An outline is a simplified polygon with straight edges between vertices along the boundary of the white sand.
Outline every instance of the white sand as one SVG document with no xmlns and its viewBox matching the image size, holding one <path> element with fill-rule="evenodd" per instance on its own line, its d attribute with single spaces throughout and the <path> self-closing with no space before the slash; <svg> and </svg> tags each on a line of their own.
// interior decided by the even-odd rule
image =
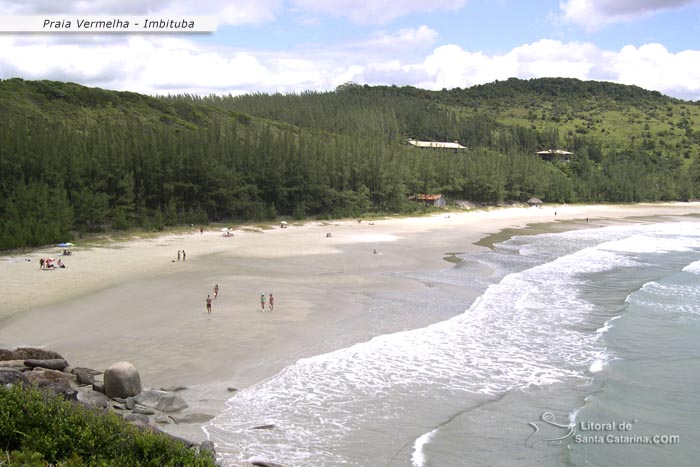
<svg viewBox="0 0 700 467">
<path fill-rule="evenodd" d="M 533 223 L 578 220 L 567 228 L 594 226 L 633 217 L 676 216 L 700 212 L 698 202 L 648 205 L 550 206 L 539 208 L 512 208 L 433 215 L 424 217 L 316 222 L 281 229 L 275 224 L 271 230 L 239 229 L 232 238 L 224 238 L 219 230 L 163 236 L 154 240 L 135 240 L 87 250 L 77 242 L 72 256 L 62 257 L 68 268 L 46 272 L 39 269 L 39 258 L 58 257 L 63 248 L 49 248 L 22 255 L 0 256 L 0 347 L 41 346 L 60 352 L 71 364 L 103 370 L 115 361 L 128 360 L 138 367 L 145 387 L 185 385 L 191 388 L 183 394 L 195 409 L 212 415 L 221 411 L 230 386 L 239 388 L 260 382 L 300 358 L 344 347 L 372 336 L 372 329 L 363 329 L 361 316 L 371 307 L 370 293 L 426 287 L 419 282 L 398 278 L 385 273 L 445 269 L 453 266 L 442 259 L 447 252 L 463 252 L 475 247 L 471 244 L 488 234 Z M 259 294 L 271 292 L 276 296 L 275 312 L 260 313 Z M 205 311 L 205 299 L 216 283 L 222 288 L 210 318 Z M 172 431 L 202 439 L 198 426 L 189 431 L 181 426 Z M 175 262 L 178 248 L 187 251 L 187 262 Z"/>
</svg>

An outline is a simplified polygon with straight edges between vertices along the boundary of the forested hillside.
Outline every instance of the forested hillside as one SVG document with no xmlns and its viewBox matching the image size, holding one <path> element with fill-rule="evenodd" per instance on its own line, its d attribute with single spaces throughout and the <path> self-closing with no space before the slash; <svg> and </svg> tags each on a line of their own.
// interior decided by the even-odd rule
<svg viewBox="0 0 700 467">
<path fill-rule="evenodd" d="M 272 219 L 279 215 L 327 217 L 354 216 L 369 212 L 406 212 L 420 208 L 407 198 L 417 193 L 440 193 L 453 200 L 461 199 L 495 204 L 506 200 L 523 201 L 533 196 L 552 202 L 684 200 L 700 196 L 700 115 L 700 106 L 629 86 L 564 79 L 510 80 L 472 88 L 432 92 L 409 87 L 372 87 L 348 84 L 328 93 L 309 92 L 298 95 L 198 96 L 150 97 L 127 92 L 106 91 L 68 83 L 13 79 L 0 81 L 0 250 L 67 240 L 76 232 L 141 226 L 152 230 L 179 223 L 203 223 L 213 219 Z M 411 148 L 405 143 L 408 137 L 442 141 L 457 140 L 469 149 L 460 152 Z M 540 160 L 537 149 L 566 149 L 575 153 L 570 163 Z"/>
</svg>

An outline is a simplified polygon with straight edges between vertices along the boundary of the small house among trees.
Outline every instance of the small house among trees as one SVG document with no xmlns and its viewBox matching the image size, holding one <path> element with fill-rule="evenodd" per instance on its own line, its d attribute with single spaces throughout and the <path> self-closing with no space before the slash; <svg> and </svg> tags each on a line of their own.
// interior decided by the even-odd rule
<svg viewBox="0 0 700 467">
<path fill-rule="evenodd" d="M 440 194 L 419 194 L 414 196 L 409 197 L 409 200 L 422 202 L 428 206 L 440 207 L 441 208 L 446 206 L 447 202 L 445 198 Z"/>
<path fill-rule="evenodd" d="M 534 197 L 527 200 L 527 204 L 530 206 L 534 206 L 541 207 L 541 205 L 544 203 L 538 198 L 534 198 Z"/>
</svg>

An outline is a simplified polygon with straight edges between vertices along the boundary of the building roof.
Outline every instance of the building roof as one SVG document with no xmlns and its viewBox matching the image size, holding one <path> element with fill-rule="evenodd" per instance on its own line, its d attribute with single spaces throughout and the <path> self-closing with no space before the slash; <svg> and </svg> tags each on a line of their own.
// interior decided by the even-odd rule
<svg viewBox="0 0 700 467">
<path fill-rule="evenodd" d="M 416 147 L 425 148 L 453 149 L 466 149 L 466 147 L 461 145 L 457 141 L 453 142 L 441 142 L 425 141 L 421 141 L 413 139 L 408 139 L 408 143 Z"/>
</svg>

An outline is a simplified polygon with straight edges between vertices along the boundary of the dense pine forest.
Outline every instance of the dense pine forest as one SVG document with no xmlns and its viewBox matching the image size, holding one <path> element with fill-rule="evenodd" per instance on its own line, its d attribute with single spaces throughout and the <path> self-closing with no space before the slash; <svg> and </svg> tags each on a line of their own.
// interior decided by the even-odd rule
<svg viewBox="0 0 700 467">
<path fill-rule="evenodd" d="M 494 204 L 537 197 L 547 202 L 619 202 L 685 200 L 700 198 L 700 103 L 683 101 L 631 86 L 566 79 L 509 80 L 463 89 L 428 91 L 411 87 L 343 85 L 332 92 L 311 92 L 289 95 L 200 96 L 180 95 L 155 97 L 90 88 L 71 83 L 12 79 L 0 81 L 0 250 L 68 241 L 78 233 L 139 227 L 157 231 L 167 225 L 205 223 L 211 220 L 266 220 L 282 216 L 323 218 L 357 216 L 368 213 L 404 213 L 424 209 L 408 197 L 423 193 L 440 193 L 449 199 Z M 407 138 L 434 141 L 459 141 L 467 150 L 418 149 L 407 144 Z M 541 159 L 535 152 L 545 149 L 563 149 L 574 153 L 570 161 Z"/>
</svg>

